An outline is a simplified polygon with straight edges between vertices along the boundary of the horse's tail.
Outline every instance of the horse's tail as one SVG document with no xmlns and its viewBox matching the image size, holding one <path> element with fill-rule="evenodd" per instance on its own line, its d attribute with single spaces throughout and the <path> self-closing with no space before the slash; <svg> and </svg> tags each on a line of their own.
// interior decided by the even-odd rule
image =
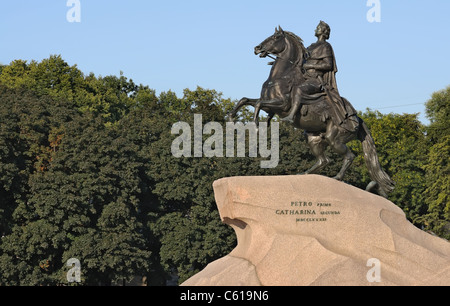
<svg viewBox="0 0 450 306">
<path fill-rule="evenodd" d="M 358 132 L 358 138 L 362 143 L 364 155 L 365 162 L 369 172 L 370 178 L 374 181 L 369 184 L 367 188 L 369 190 L 375 187 L 378 187 L 378 190 L 381 196 L 387 197 L 389 193 L 393 191 L 396 184 L 382 168 L 380 164 L 375 145 L 374 141 L 372 137 L 369 129 L 364 121 L 360 117 L 360 128 Z"/>
</svg>

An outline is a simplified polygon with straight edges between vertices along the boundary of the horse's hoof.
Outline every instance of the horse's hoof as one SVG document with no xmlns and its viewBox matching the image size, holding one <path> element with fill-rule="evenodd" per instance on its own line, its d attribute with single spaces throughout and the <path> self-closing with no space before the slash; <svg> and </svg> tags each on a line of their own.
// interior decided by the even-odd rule
<svg viewBox="0 0 450 306">
<path fill-rule="evenodd" d="M 378 183 L 374 181 L 373 181 L 369 183 L 366 188 L 366 191 L 371 192 L 375 190 L 377 187 L 378 189 Z"/>
</svg>

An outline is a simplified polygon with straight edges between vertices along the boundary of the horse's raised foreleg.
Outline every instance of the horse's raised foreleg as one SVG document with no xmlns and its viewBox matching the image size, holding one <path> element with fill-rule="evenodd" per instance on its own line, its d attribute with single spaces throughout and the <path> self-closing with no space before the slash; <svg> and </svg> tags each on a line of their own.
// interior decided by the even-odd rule
<svg viewBox="0 0 450 306">
<path fill-rule="evenodd" d="M 261 101 L 258 101 L 255 106 L 254 118 L 254 122 L 255 122 L 257 128 L 259 128 L 259 116 L 261 108 Z"/>
<path fill-rule="evenodd" d="M 271 100 L 266 100 L 268 101 L 262 100 L 258 100 L 255 104 L 255 113 L 253 117 L 253 121 L 255 122 L 257 129 L 259 126 L 259 114 L 262 110 L 268 113 L 269 115 L 269 123 L 270 125 L 270 120 L 272 120 L 275 115 L 277 103 L 281 103 L 279 102 L 284 100 L 277 99 L 273 99 Z"/>
<path fill-rule="evenodd" d="M 268 123 L 268 127 L 272 126 L 271 125 L 271 120 L 274 118 L 275 114 L 276 113 L 269 113 L 268 120 L 267 118 Z"/>
<path fill-rule="evenodd" d="M 261 104 L 261 109 L 267 112 L 267 113 L 282 112 L 283 112 L 289 109 L 286 106 L 286 100 L 281 98 L 278 99 L 262 100 L 258 102 Z"/>
<path fill-rule="evenodd" d="M 255 99 L 245 98 L 245 97 L 240 100 L 232 111 L 227 115 L 228 119 L 228 121 L 232 122 L 235 118 L 238 111 L 243 107 L 249 105 L 254 105 L 257 101 L 258 103 L 259 99 Z"/>
</svg>

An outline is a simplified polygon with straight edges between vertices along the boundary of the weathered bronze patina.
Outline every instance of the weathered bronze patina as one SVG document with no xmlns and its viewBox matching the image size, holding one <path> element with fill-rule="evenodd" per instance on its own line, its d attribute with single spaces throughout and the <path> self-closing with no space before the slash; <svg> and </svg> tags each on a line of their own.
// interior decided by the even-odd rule
<svg viewBox="0 0 450 306">
<path fill-rule="evenodd" d="M 280 27 L 276 28 L 274 33 L 255 48 L 255 54 L 262 58 L 269 57 L 275 60 L 272 65 L 269 77 L 262 87 L 260 99 L 242 98 L 229 115 L 229 120 L 233 120 L 240 108 L 249 105 L 255 107 L 254 121 L 258 124 L 259 112 L 263 110 L 269 114 L 269 121 L 277 114 L 282 121 L 290 122 L 297 128 L 303 129 L 307 136 L 309 145 L 318 162 L 304 174 L 317 174 L 331 161 L 325 154 L 325 150 L 328 145 L 344 158 L 343 166 L 334 179 L 343 180 L 346 171 L 354 160 L 355 156 L 347 146 L 348 142 L 357 139 L 362 142 L 366 164 L 373 181 L 367 186 L 367 190 L 374 190 L 385 197 L 394 189 L 394 183 L 386 172 L 381 168 L 373 139 L 367 126 L 347 99 L 343 98 L 338 91 L 336 79 L 337 66 L 333 49 L 327 41 L 331 32 L 330 26 L 321 20 L 315 32 L 318 41 L 307 48 L 304 47 L 302 39 L 293 33 L 284 30 Z"/>
</svg>

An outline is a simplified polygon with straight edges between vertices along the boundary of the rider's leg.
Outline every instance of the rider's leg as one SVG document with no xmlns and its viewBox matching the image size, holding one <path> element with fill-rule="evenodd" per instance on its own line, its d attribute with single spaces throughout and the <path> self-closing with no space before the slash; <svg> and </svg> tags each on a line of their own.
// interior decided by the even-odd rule
<svg viewBox="0 0 450 306">
<path fill-rule="evenodd" d="M 302 91 L 300 87 L 293 88 L 292 103 L 289 115 L 286 117 L 281 119 L 282 121 L 289 122 L 294 122 L 295 116 L 298 112 L 300 108 L 301 104 L 301 95 Z"/>
<path fill-rule="evenodd" d="M 283 118 L 282 121 L 293 122 L 296 115 L 298 115 L 301 104 L 303 94 L 307 96 L 322 92 L 322 86 L 318 80 L 313 78 L 309 78 L 303 83 L 299 86 L 294 87 L 292 91 L 293 93 L 290 113 L 287 117 Z"/>
</svg>

